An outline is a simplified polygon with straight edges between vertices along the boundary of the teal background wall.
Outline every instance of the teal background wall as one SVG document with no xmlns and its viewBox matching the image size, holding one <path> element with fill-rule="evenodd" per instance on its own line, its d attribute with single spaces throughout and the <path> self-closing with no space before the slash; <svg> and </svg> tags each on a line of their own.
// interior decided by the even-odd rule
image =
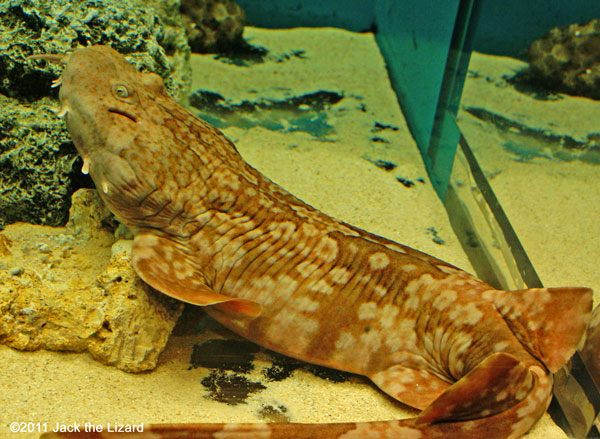
<svg viewBox="0 0 600 439">
<path fill-rule="evenodd" d="M 255 26 L 269 28 L 314 27 L 338 27 L 353 31 L 360 32 L 370 30 L 374 24 L 374 10 L 375 0 L 245 0 L 235 0 L 246 12 L 248 22 Z"/>
<path fill-rule="evenodd" d="M 491 0 L 481 0 L 481 14 L 476 35 L 474 39 L 474 50 L 486 53 L 515 56 L 522 55 L 531 42 L 540 37 L 553 27 L 560 27 L 588 21 L 593 18 L 600 18 L 600 0 Z"/>
<path fill-rule="evenodd" d="M 577 22 L 581 22 L 600 17 L 600 0 L 479 0 L 481 4 L 481 16 L 474 44 L 474 50 L 495 54 L 518 56 L 523 52 L 530 42 L 539 37 L 553 27 L 566 25 Z M 271 28 L 310 27 L 332 26 L 360 32 L 371 29 L 375 22 L 375 9 L 381 0 L 237 0 L 238 4 L 245 10 L 250 23 L 256 26 Z M 399 16 L 408 14 L 410 10 L 418 7 L 420 0 L 394 0 Z M 435 0 L 436 5 L 445 6 L 447 0 Z"/>
</svg>

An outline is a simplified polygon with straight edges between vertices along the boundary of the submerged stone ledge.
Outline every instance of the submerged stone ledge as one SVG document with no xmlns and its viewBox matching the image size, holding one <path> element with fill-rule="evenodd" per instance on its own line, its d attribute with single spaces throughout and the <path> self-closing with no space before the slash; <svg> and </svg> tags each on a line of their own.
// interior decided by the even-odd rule
<svg viewBox="0 0 600 439">
<path fill-rule="evenodd" d="M 18 223 L 8 226 L 0 234 L 0 342 L 16 349 L 29 351 L 39 349 L 79 352 L 88 351 L 96 360 L 129 372 L 139 372 L 154 369 L 184 305 L 155 291 L 139 280 L 130 263 L 130 257 L 122 240 L 116 242 L 110 224 L 110 215 L 104 207 L 95 190 L 83 189 L 74 194 L 69 223 L 64 227 L 52 227 Z"/>
</svg>

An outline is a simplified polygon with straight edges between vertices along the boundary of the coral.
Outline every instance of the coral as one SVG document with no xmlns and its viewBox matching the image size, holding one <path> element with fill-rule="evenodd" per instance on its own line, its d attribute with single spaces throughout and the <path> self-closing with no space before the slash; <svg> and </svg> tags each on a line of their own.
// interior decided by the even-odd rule
<svg viewBox="0 0 600 439">
<path fill-rule="evenodd" d="M 202 53 L 220 51 L 227 51 L 244 44 L 242 36 L 245 19 L 245 12 L 232 0 L 181 0 L 181 11 L 183 15 L 190 46 L 193 52 Z"/>
<path fill-rule="evenodd" d="M 527 53 L 530 65 L 529 80 L 537 82 L 549 89 L 574 95 L 584 96 L 594 99 L 600 99 L 600 19 L 594 19 L 584 24 L 573 24 L 566 27 L 553 29 L 530 46 Z"/>
<path fill-rule="evenodd" d="M 73 194 L 73 202 L 67 226 L 58 228 L 20 223 L 8 226 L 0 235 L 0 342 L 20 350 L 42 349 L 79 352 L 88 351 L 97 360 L 130 372 L 138 372 L 154 368 L 184 305 L 151 289 L 136 276 L 123 241 L 115 242 L 110 226 L 113 220 L 94 190 L 83 189 Z"/>
</svg>

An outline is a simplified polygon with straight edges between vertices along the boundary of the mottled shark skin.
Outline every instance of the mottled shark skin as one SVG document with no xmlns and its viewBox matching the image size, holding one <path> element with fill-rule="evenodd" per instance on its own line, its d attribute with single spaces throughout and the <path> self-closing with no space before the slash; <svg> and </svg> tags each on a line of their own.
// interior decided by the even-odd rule
<svg viewBox="0 0 600 439">
<path fill-rule="evenodd" d="M 141 278 L 159 291 L 189 303 L 206 306 L 206 312 L 233 331 L 265 347 L 305 361 L 367 376 L 383 391 L 400 402 L 422 410 L 416 418 L 370 423 L 315 424 L 205 424 L 145 426 L 147 437 L 230 438 L 327 438 L 350 439 L 379 438 L 431 439 L 438 438 L 519 438 L 536 423 L 548 406 L 552 391 L 551 373 L 563 366 L 583 339 L 591 315 L 592 291 L 586 288 L 548 288 L 517 291 L 499 291 L 458 268 L 426 254 L 340 222 L 307 205 L 245 163 L 234 146 L 220 131 L 193 115 L 166 94 L 161 79 L 155 74 L 139 72 L 111 47 L 93 46 L 76 50 L 60 60 L 66 67 L 55 85 L 60 85 L 60 113 L 84 161 L 83 172 L 90 173 L 105 203 L 120 220 L 134 231 L 133 266 Z"/>
</svg>

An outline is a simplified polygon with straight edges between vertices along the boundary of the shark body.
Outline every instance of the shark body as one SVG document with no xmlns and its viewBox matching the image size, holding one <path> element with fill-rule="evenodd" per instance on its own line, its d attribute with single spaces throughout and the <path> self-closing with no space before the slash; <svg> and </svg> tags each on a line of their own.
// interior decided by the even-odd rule
<svg viewBox="0 0 600 439">
<path fill-rule="evenodd" d="M 233 331 L 265 347 L 305 361 L 367 376 L 383 391 L 395 399 L 423 411 L 416 418 L 381 422 L 330 424 L 223 424 L 157 425 L 145 430 L 154 437 L 235 438 L 396 438 L 419 439 L 452 438 L 517 438 L 527 432 L 545 412 L 552 396 L 552 373 L 564 365 L 582 340 L 591 315 L 592 291 L 586 288 L 548 288 L 501 292 L 471 275 L 439 259 L 333 219 L 293 196 L 243 161 L 233 144 L 219 131 L 178 104 L 165 92 L 160 76 L 139 72 L 109 46 L 80 48 L 60 60 L 66 65 L 59 80 L 61 111 L 74 142 L 105 203 L 120 220 L 134 231 L 133 266 L 140 277 L 154 288 L 177 299 L 206 307 L 206 312 Z"/>
</svg>

